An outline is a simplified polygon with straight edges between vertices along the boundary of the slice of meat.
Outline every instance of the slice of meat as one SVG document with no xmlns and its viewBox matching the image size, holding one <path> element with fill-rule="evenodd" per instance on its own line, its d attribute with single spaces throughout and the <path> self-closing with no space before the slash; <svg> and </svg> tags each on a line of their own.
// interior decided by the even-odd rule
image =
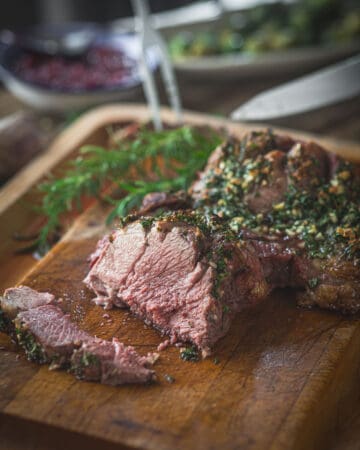
<svg viewBox="0 0 360 450">
<path fill-rule="evenodd" d="M 54 303 L 55 299 L 55 296 L 49 293 L 45 292 L 38 292 L 26 286 L 17 286 L 19 287 L 10 288 L 5 291 L 3 297 L 0 297 L 0 307 L 4 314 L 10 319 L 14 319 L 20 311 L 25 311 L 29 309 L 48 304 Z"/>
<path fill-rule="evenodd" d="M 155 379 L 155 373 L 147 368 L 153 363 L 151 356 L 145 357 L 140 356 L 132 347 L 126 346 L 117 339 L 113 338 L 112 342 L 98 339 L 94 339 L 83 342 L 80 348 L 75 350 L 71 359 L 71 370 L 75 373 L 78 378 L 91 381 L 99 381 L 104 384 L 117 385 L 127 383 L 144 383 L 149 382 Z"/>
<path fill-rule="evenodd" d="M 228 331 L 234 313 L 265 298 L 270 288 L 263 276 L 259 261 L 251 248 L 239 242 L 232 242 L 219 232 L 209 234 L 204 229 L 203 223 L 196 224 L 197 216 L 189 213 L 174 214 L 160 220 L 137 221 L 115 232 L 112 241 L 92 268 L 84 281 L 96 294 L 95 303 L 103 305 L 107 308 L 113 306 L 127 306 L 139 317 L 171 337 L 172 341 L 193 342 L 206 356 L 214 343 Z"/>
<path fill-rule="evenodd" d="M 48 304 L 54 304 L 56 301 L 55 297 L 51 294 L 46 292 L 38 292 L 26 286 L 19 286 L 14 288 L 10 288 L 5 291 L 2 297 L 0 297 L 0 330 L 10 335 L 14 339 L 16 339 L 15 330 L 13 321 L 19 312 L 28 310 L 28 309 Z"/>
<path fill-rule="evenodd" d="M 130 226 L 130 237 L 123 234 L 121 230 L 112 234 L 112 239 L 107 241 L 105 245 L 101 244 L 102 248 L 102 252 L 93 265 L 91 270 L 84 281 L 88 286 L 92 288 L 97 295 L 95 303 L 99 305 L 103 305 L 106 309 L 111 307 L 115 304 L 120 307 L 125 306 L 117 296 L 118 286 L 125 281 L 128 275 L 133 269 L 136 262 L 144 252 L 146 243 L 144 228 L 140 225 L 136 227 Z"/>
<path fill-rule="evenodd" d="M 91 268 L 99 258 L 104 250 L 105 250 L 112 238 L 112 234 L 110 233 L 109 235 L 105 235 L 103 238 L 98 241 L 95 250 L 91 253 L 87 259 L 87 260 L 89 264 Z"/>
<path fill-rule="evenodd" d="M 52 363 L 60 367 L 68 365 L 71 356 L 75 348 L 81 345 L 82 342 L 90 338 L 88 334 L 80 330 L 76 324 L 72 322 L 69 315 L 64 313 L 59 307 L 52 305 L 46 305 L 20 312 L 15 319 L 15 323 L 18 342 L 25 350 L 29 359 L 41 363 Z"/>
<path fill-rule="evenodd" d="M 154 355 L 150 354 L 146 357 L 139 356 L 133 347 L 127 347 L 115 338 L 110 342 L 94 337 L 80 329 L 71 319 L 69 314 L 65 314 L 58 306 L 54 305 L 55 297 L 51 294 L 37 292 L 25 286 L 8 289 L 2 299 L 2 306 L 12 305 L 2 312 L 7 320 L 11 321 L 16 311 L 19 311 L 13 321 L 16 329 L 16 339 L 20 346 L 24 349 L 29 360 L 42 364 L 50 364 L 51 369 L 65 368 L 74 373 L 78 377 L 85 380 L 96 381 L 106 384 L 117 385 L 127 383 L 144 383 L 155 379 L 155 373 L 147 367 L 154 363 Z M 8 310 L 11 316 L 5 315 Z"/>
</svg>

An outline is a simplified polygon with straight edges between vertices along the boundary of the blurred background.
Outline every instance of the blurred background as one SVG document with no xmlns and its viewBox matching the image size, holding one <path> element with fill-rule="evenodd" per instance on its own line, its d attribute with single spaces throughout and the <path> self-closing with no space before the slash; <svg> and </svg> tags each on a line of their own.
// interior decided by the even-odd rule
<svg viewBox="0 0 360 450">
<path fill-rule="evenodd" d="M 109 102 L 145 102 L 138 68 L 139 42 L 134 31 L 133 11 L 129 0 L 13 0 L 7 1 L 0 17 L 0 69 L 2 83 L 0 91 L 0 179 L 3 183 L 20 168 L 45 148 L 56 133 L 90 107 Z M 260 92 L 359 53 L 360 49 L 360 8 L 358 0 L 211 0 L 201 1 L 177 0 L 149 0 L 153 23 L 165 39 L 175 71 L 184 108 L 226 117 L 236 108 Z M 269 124 L 331 135 L 340 138 L 360 140 L 359 97 L 327 107 L 318 110 L 274 120 Z M 44 42 L 48 44 L 49 38 L 67 36 L 75 30 L 82 30 L 81 38 L 90 36 L 82 51 L 71 55 L 45 48 Z M 157 74 L 158 58 L 155 54 L 148 54 L 152 70 Z M 157 75 L 161 103 L 166 104 L 164 89 Z"/>
<path fill-rule="evenodd" d="M 94 0 L 90 2 L 86 0 L 15 0 L 13 1 L 6 1 L 7 5 L 0 18 L 0 22 L 1 28 L 24 26 L 43 23 L 60 23 L 66 21 L 94 21 L 104 23 L 110 22 L 117 18 L 126 17 L 130 17 L 133 13 L 130 0 Z M 193 3 L 192 1 L 186 0 L 151 0 L 150 4 L 152 12 L 158 12 L 175 8 Z"/>
</svg>

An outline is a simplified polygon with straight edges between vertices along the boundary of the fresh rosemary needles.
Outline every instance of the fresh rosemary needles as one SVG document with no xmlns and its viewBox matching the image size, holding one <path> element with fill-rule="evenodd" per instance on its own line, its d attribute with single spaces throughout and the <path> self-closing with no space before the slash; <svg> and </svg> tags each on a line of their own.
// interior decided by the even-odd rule
<svg viewBox="0 0 360 450">
<path fill-rule="evenodd" d="M 115 148 L 109 150 L 101 147 L 91 146 L 85 146 L 80 150 L 80 154 L 75 160 L 70 162 L 60 177 L 56 178 L 50 177 L 38 187 L 43 194 L 41 212 L 46 218 L 46 222 L 40 233 L 38 243 L 40 251 L 44 252 L 48 246 L 49 238 L 59 226 L 62 214 L 75 208 L 81 209 L 83 196 L 101 197 L 105 185 L 114 185 L 126 193 L 120 200 L 110 194 L 103 197 L 114 206 L 107 220 L 112 221 L 115 217 L 123 217 L 132 209 L 139 205 L 147 193 L 160 191 L 167 192 L 187 189 L 195 177 L 197 172 L 203 168 L 210 154 L 221 141 L 221 134 L 208 129 L 204 133 L 193 127 L 188 126 L 160 131 L 153 131 L 144 126 L 137 131 L 135 136 L 121 140 Z"/>
</svg>

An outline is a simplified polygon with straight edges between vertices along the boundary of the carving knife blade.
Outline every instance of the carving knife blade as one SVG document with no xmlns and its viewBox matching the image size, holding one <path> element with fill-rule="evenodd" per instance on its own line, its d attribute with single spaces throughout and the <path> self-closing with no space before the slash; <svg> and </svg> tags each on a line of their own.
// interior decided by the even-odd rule
<svg viewBox="0 0 360 450">
<path fill-rule="evenodd" d="M 354 97 L 360 93 L 360 54 L 346 60 L 279 86 L 263 92 L 257 95 L 247 102 L 232 112 L 230 116 L 232 120 L 251 121 L 273 119 L 292 115 L 305 112 L 335 103 L 350 98 Z"/>
</svg>

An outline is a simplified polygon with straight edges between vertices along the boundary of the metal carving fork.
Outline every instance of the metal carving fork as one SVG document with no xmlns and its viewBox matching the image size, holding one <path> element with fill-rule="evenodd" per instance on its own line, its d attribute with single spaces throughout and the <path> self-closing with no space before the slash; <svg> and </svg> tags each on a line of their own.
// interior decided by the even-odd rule
<svg viewBox="0 0 360 450">
<path fill-rule="evenodd" d="M 136 18 L 136 23 L 135 27 L 140 36 L 141 42 L 141 46 L 140 67 L 145 95 L 151 110 L 153 123 L 156 130 L 162 130 L 159 98 L 156 85 L 152 71 L 147 63 L 147 49 L 152 46 L 159 52 L 160 58 L 160 66 L 162 78 L 165 86 L 169 101 L 178 122 L 182 122 L 182 111 L 178 88 L 174 72 L 168 54 L 166 44 L 161 36 L 152 26 L 148 2 L 147 0 L 132 0 L 132 3 Z"/>
</svg>

